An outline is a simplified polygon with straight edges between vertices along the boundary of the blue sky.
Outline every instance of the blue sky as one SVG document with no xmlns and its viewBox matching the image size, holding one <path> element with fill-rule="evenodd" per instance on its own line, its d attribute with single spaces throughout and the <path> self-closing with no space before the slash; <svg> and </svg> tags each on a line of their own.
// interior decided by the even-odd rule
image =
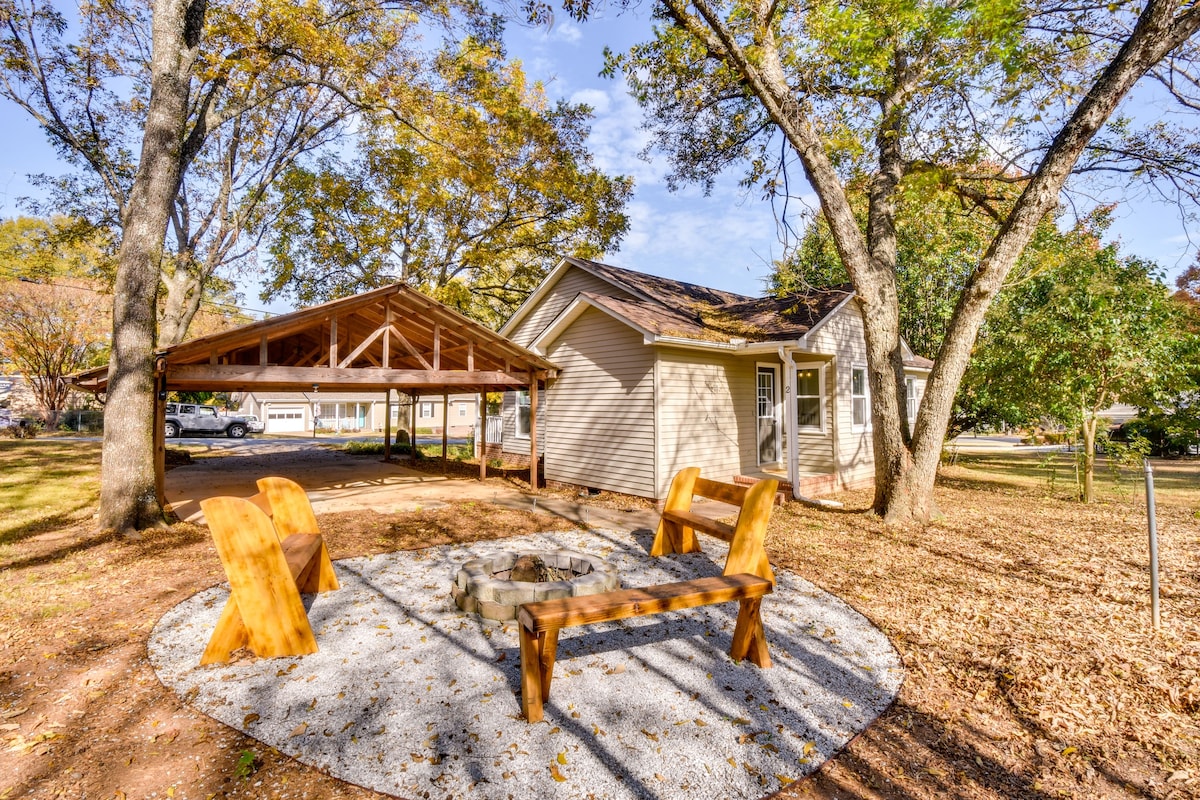
<svg viewBox="0 0 1200 800">
<path fill-rule="evenodd" d="M 637 192 L 628 209 L 632 225 L 618 252 L 609 253 L 605 260 L 615 265 L 750 295 L 761 294 L 772 260 L 783 253 L 772 208 L 754 192 L 748 194 L 737 186 L 739 174 L 722 175 L 710 197 L 693 186 L 671 194 L 665 187 L 666 161 L 660 156 L 647 161 L 639 157 L 649 137 L 641 128 L 641 112 L 620 81 L 599 77 L 605 47 L 620 51 L 650 36 L 649 4 L 641 4 L 619 15 L 610 10 L 607 17 L 577 23 L 563 17 L 548 28 L 511 27 L 506 38 L 510 57 L 522 60 L 529 78 L 542 81 L 549 96 L 591 105 L 596 111 L 590 144 L 598 166 L 609 172 L 633 176 Z M 1119 206 L 1111 235 L 1120 238 L 1123 251 L 1154 260 L 1174 275 L 1191 263 L 1196 250 L 1173 208 L 1142 199 Z M 34 191 L 24 177 L 30 173 L 63 171 L 44 136 L 22 111 L 0 100 L 0 142 L 0 218 L 23 213 L 17 199 Z M 1168 110 L 1164 101 L 1143 101 L 1142 112 L 1154 118 Z M 261 309 L 256 288 L 245 287 L 245 305 Z M 271 311 L 286 311 L 286 306 L 272 304 Z"/>
</svg>

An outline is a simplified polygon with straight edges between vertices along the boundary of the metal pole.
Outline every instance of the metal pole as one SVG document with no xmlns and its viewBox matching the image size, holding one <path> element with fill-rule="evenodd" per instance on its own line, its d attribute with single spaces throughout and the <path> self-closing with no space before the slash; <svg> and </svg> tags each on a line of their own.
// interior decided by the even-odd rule
<svg viewBox="0 0 1200 800">
<path fill-rule="evenodd" d="M 1148 460 L 1144 460 L 1144 470 L 1146 488 L 1149 546 L 1151 605 L 1152 621 L 1154 630 L 1160 629 L 1158 556 L 1157 541 L 1155 497 L 1154 493 L 1153 470 Z"/>
</svg>

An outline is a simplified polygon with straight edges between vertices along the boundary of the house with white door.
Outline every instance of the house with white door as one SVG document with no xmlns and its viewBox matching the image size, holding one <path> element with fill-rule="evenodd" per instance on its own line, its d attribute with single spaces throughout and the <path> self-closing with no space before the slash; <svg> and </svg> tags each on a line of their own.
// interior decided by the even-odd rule
<svg viewBox="0 0 1200 800">
<path fill-rule="evenodd" d="M 311 392 L 248 392 L 241 395 L 237 414 L 255 414 L 265 425 L 264 433 L 312 433 L 314 422 L 319 421 L 321 429 L 346 433 L 383 432 L 387 411 L 385 393 L 319 391 Z M 440 433 L 447 424 L 453 435 L 466 435 L 474 429 L 478 413 L 479 396 L 475 394 L 453 394 L 444 399 L 442 394 L 414 396 L 392 392 L 390 409 L 390 430 L 407 430 L 415 424 L 418 433 Z"/>
<path fill-rule="evenodd" d="M 747 482 L 769 475 L 780 479 L 799 497 L 870 485 L 874 477 L 870 406 L 862 312 L 850 286 L 786 297 L 750 297 L 574 258 L 564 258 L 500 331 L 503 335 L 556 363 L 561 370 L 537 400 L 538 447 L 546 480 L 661 499 L 678 469 L 695 464 L 711 479 Z M 528 392 L 508 392 L 502 409 L 504 449 L 516 456 L 529 453 L 531 399 Z M 914 419 L 933 362 L 904 348 L 908 415 Z"/>
</svg>

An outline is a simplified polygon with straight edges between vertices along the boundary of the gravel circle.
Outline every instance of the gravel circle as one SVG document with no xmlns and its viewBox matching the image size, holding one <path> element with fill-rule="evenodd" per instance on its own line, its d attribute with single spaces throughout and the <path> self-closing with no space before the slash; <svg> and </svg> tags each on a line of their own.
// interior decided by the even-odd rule
<svg viewBox="0 0 1200 800">
<path fill-rule="evenodd" d="M 493 623 L 459 611 L 449 595 L 450 583 L 464 561 L 502 550 L 574 549 L 602 556 L 619 568 L 624 586 L 641 586 L 720 574 L 726 545 L 702 536 L 705 553 L 650 558 L 646 535 L 593 530 L 553 533 L 335 561 L 340 590 L 304 598 L 320 652 L 299 658 L 246 659 L 200 668 L 199 659 L 229 594 L 226 584 L 195 594 L 163 615 L 149 639 L 150 658 L 162 682 L 204 713 L 322 771 L 361 786 L 403 797 L 555 798 L 757 798 L 811 772 L 865 728 L 892 702 L 904 677 L 898 655 L 884 635 L 847 603 L 780 569 L 775 592 L 763 600 L 763 618 L 774 667 L 765 671 L 727 656 L 738 606 L 732 603 L 563 630 L 545 722 L 529 726 L 519 715 L 520 657 L 515 623 Z"/>
</svg>

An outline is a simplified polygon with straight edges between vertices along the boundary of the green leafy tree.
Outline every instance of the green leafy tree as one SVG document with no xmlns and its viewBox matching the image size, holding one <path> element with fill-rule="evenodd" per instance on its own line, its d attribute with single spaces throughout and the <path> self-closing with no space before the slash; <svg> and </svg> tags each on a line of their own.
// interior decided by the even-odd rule
<svg viewBox="0 0 1200 800">
<path fill-rule="evenodd" d="M 623 208 L 632 193 L 631 179 L 609 177 L 593 167 L 585 143 L 591 111 L 584 106 L 548 105 L 540 86 L 528 86 L 519 64 L 503 62 L 496 48 L 472 40 L 437 59 L 432 77 L 440 90 L 417 125 L 378 118 L 351 164 L 329 155 L 311 169 L 293 167 L 275 187 L 275 210 L 268 223 L 271 259 L 269 285 L 263 295 L 287 294 L 306 306 L 401 280 L 491 325 L 508 317 L 563 254 L 593 257 L 615 246 L 629 226 Z"/>
<path fill-rule="evenodd" d="M 23 217 L 0 222 L 0 363 L 6 371 L 16 371 L 25 378 L 41 410 L 42 421 L 50 428 L 56 427 L 70 391 L 65 376 L 103 362 L 107 354 L 107 316 L 96 313 L 102 282 L 94 277 L 102 270 L 107 254 L 103 243 L 81 240 L 71 233 L 73 221 L 63 218 L 48 220 Z"/>
<path fill-rule="evenodd" d="M 916 353 L 932 358 L 940 349 L 954 312 L 956 301 L 999 226 L 995 218 L 1002 203 L 1010 204 L 1016 195 L 1008 185 L 995 185 L 987 204 L 921 181 L 913 181 L 902 188 L 897 200 L 897 234 L 896 281 L 901 335 Z M 842 264 L 826 219 L 817 215 L 805 227 L 796 246 L 784 260 L 775 263 L 770 279 L 773 291 L 782 294 L 849 283 L 850 275 Z M 1052 258 L 1062 236 L 1050 214 L 1042 220 L 1009 280 L 1028 273 L 1041 259 Z M 849 195 L 860 225 L 866 226 L 867 196 L 863 189 L 856 189 Z"/>
<path fill-rule="evenodd" d="M 1111 170 L 1179 189 L 1181 201 L 1194 201 L 1200 137 L 1159 124 L 1143 129 L 1113 115 L 1143 77 L 1154 76 L 1188 108 L 1198 108 L 1195 69 L 1200 6 L 1160 0 L 1075 5 L 1017 0 L 912 3 L 893 0 L 862 2 L 767 3 L 756 0 L 657 0 L 655 38 L 612 60 L 610 70 L 622 69 L 644 111 L 655 145 L 671 157 L 673 181 L 695 181 L 711 189 L 714 175 L 729 165 L 748 165 L 745 181 L 782 200 L 799 181 L 787 169 L 798 166 L 817 197 L 839 256 L 855 288 L 865 321 L 875 472 L 875 509 L 890 523 L 927 520 L 933 511 L 933 484 L 955 395 L 987 310 L 1073 174 Z M 962 283 L 912 432 L 906 425 L 897 267 L 900 197 L 914 181 L 931 182 L 984 204 L 990 181 L 1014 183 L 1016 200 L 996 208 L 996 230 Z M 860 223 L 850 198 L 852 186 L 866 187 L 866 218 Z M 568 12 L 583 18 L 594 9 L 591 0 L 564 0 Z M 534 17 L 548 13 L 547 4 L 534 0 L 528 6 Z"/>
<path fill-rule="evenodd" d="M 1003 292 L 991 312 L 964 385 L 985 386 L 990 397 L 1017 421 L 1051 419 L 1079 432 L 1083 500 L 1092 502 L 1097 435 L 1103 422 L 1101 411 L 1118 402 L 1154 409 L 1195 388 L 1188 370 L 1200 352 L 1200 339 L 1189 329 L 1187 309 L 1170 295 L 1153 265 L 1132 257 L 1122 257 L 1115 244 L 1103 245 L 1092 230 L 1078 230 L 1070 234 L 1070 255 L 1054 268 L 1043 271 Z"/>
<path fill-rule="evenodd" d="M 76 41 L 66 41 L 68 21 L 57 9 L 38 0 L 1 0 L 0 13 L 0 88 L 39 122 L 66 159 L 96 173 L 115 207 L 120 236 L 113 286 L 112 344 L 105 425 L 99 525 L 125 531 L 161 524 L 164 518 L 155 493 L 152 425 L 154 396 L 153 354 L 157 341 L 157 306 L 168 226 L 178 221 L 181 186 L 218 131 L 226 132 L 247 114 L 270 108 L 273 101 L 323 92 L 361 107 L 387 108 L 400 117 L 421 90 L 412 73 L 411 44 L 419 26 L 427 30 L 447 22 L 459 7 L 420 0 L 347 0 L 326 4 L 301 4 L 264 0 L 248 4 L 214 3 L 203 0 L 133 0 L 84 6 Z M 465 17 L 487 27 L 491 20 L 468 2 Z M 108 41 L 113 19 L 119 40 L 110 46 L 93 46 Z M 130 62 L 143 65 L 136 71 L 123 70 Z"/>
</svg>

